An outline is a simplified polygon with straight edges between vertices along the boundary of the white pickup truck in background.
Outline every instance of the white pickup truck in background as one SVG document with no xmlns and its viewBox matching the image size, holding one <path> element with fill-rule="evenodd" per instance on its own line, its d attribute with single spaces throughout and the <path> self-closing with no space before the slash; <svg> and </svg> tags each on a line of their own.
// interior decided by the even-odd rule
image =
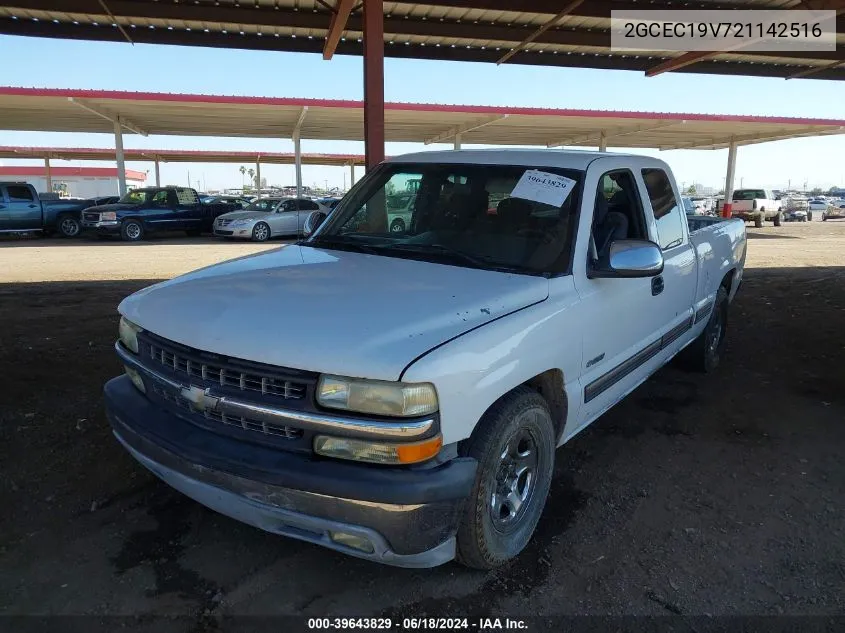
<svg viewBox="0 0 845 633">
<path fill-rule="evenodd" d="M 780 226 L 783 219 L 782 214 L 782 202 L 776 199 L 771 190 L 765 189 L 738 189 L 733 191 L 731 213 L 733 217 L 754 222 L 756 228 L 762 228 L 764 220 L 772 220 L 775 226 Z"/>
<path fill-rule="evenodd" d="M 519 554 L 533 534 L 550 489 L 556 450 L 678 354 L 699 371 L 713 370 L 722 355 L 730 303 L 742 280 L 747 245 L 742 221 L 686 215 L 672 173 L 664 162 L 645 156 L 553 150 L 473 150 L 420 153 L 393 158 L 367 174 L 328 216 L 313 213 L 307 226 L 318 228 L 306 241 L 208 267 L 141 290 L 122 302 L 117 353 L 127 372 L 105 385 L 106 409 L 116 437 L 140 463 L 178 490 L 217 511 L 263 529 L 385 564 L 427 568 L 455 559 L 475 568 L 493 568 Z M 390 221 L 389 195 L 411 190 L 410 216 L 401 232 Z"/>
</svg>

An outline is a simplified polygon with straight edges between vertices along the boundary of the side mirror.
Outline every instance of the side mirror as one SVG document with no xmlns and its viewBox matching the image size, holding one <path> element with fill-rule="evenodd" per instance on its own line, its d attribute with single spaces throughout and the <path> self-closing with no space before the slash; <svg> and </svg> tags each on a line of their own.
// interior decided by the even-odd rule
<svg viewBox="0 0 845 633">
<path fill-rule="evenodd" d="M 303 228 L 303 233 L 306 237 L 312 235 L 326 219 L 327 214 L 321 211 L 313 211 L 308 216 L 305 221 Z"/>
<path fill-rule="evenodd" d="M 634 239 L 612 241 L 608 254 L 599 257 L 588 269 L 588 278 L 628 278 L 651 277 L 657 276 L 663 272 L 664 262 L 662 252 L 659 246 L 651 241 Z"/>
</svg>

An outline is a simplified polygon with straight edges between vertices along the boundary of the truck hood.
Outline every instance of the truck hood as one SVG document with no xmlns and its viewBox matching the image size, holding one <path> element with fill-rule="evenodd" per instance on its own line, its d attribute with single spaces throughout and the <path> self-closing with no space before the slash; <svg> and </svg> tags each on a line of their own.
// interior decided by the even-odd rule
<svg viewBox="0 0 845 633">
<path fill-rule="evenodd" d="M 225 262 L 148 287 L 126 298 L 119 306 L 120 313 L 141 327 L 167 339 L 205 351 L 268 364 L 311 371 L 397 381 L 408 364 L 436 346 L 499 317 L 544 300 L 549 296 L 547 278 L 480 270 L 418 261 L 292 245 Z"/>
<path fill-rule="evenodd" d="M 239 211 L 227 212 L 217 217 L 219 218 L 233 220 L 243 219 L 250 220 L 266 219 L 273 216 L 272 212 L 260 211 L 247 211 Z"/>
</svg>

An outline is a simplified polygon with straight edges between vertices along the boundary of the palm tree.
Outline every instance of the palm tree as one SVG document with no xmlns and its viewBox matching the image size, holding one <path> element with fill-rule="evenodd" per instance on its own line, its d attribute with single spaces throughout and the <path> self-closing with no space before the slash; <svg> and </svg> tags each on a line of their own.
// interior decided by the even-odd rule
<svg viewBox="0 0 845 633">
<path fill-rule="evenodd" d="M 253 185 L 255 181 L 254 180 L 255 170 L 251 168 L 247 170 L 247 172 L 250 178 L 251 183 L 253 183 Z"/>
<path fill-rule="evenodd" d="M 244 166 L 241 166 L 239 170 L 242 175 L 242 190 L 244 187 L 244 182 L 243 178 L 247 170 L 246 169 Z"/>
</svg>

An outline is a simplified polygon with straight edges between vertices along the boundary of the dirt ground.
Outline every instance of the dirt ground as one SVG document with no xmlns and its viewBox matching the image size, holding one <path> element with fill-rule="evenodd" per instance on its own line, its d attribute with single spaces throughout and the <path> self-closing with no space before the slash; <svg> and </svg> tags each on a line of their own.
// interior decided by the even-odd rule
<svg viewBox="0 0 845 633">
<path fill-rule="evenodd" d="M 258 249 L 252 245 L 200 240 L 161 240 L 139 245 L 32 240 L 0 242 L 0 615 L 39 614 L 132 615 L 135 627 L 162 630 L 150 616 L 182 615 L 174 630 L 219 630 L 218 616 L 288 614 L 304 616 L 537 615 L 845 615 L 845 221 L 751 229 L 746 278 L 731 311 L 726 355 L 721 373 L 701 377 L 668 366 L 557 453 L 556 477 L 546 511 L 528 550 L 508 567 L 485 574 L 451 564 L 428 571 L 382 567 L 259 531 L 213 513 L 166 487 L 137 465 L 112 437 L 102 410 L 101 385 L 120 371 L 112 350 L 117 328 L 115 307 L 124 296 L 159 279 Z"/>
</svg>

